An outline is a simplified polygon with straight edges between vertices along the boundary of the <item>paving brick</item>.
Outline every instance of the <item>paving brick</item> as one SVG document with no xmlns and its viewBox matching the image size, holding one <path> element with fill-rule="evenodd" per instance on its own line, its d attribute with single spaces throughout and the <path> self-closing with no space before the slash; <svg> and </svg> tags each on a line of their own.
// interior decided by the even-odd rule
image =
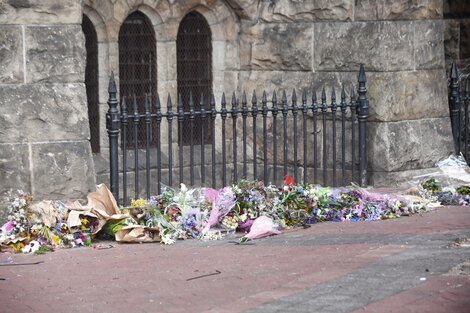
<svg viewBox="0 0 470 313">
<path fill-rule="evenodd" d="M 51 308 L 56 312 L 197 312 L 310 312 L 314 309 L 320 312 L 349 312 L 365 308 L 376 313 L 393 303 L 407 303 L 407 312 L 423 312 L 437 308 L 443 312 L 460 312 L 468 303 L 465 293 L 469 294 L 470 283 L 468 277 L 441 276 L 452 267 L 470 258 L 470 248 L 452 248 L 451 243 L 458 237 L 470 237 L 470 209 L 463 207 L 446 207 L 429 213 L 387 221 L 347 223 L 318 223 L 307 229 L 291 230 L 282 235 L 254 241 L 252 245 L 235 245 L 228 240 L 214 242 L 186 241 L 170 246 L 155 244 L 125 244 L 111 243 L 113 248 L 105 250 L 89 248 L 62 250 L 39 256 L 0 254 L 0 264 L 44 261 L 40 265 L 0 266 L 0 277 L 7 279 L 0 282 L 0 294 L 1 312 L 50 312 Z M 428 277 L 423 285 L 419 277 Z M 218 273 L 220 274 L 197 278 L 202 275 Z M 327 290 L 336 290 L 333 297 Z M 356 292 L 360 286 L 363 292 Z"/>
</svg>

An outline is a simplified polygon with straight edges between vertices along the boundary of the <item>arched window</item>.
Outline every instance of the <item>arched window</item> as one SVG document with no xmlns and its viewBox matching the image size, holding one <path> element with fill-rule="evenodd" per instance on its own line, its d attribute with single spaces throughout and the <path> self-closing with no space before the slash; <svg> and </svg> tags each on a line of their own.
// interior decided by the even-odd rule
<svg viewBox="0 0 470 313">
<path fill-rule="evenodd" d="M 189 111 L 189 100 L 190 94 L 192 94 L 196 111 L 200 110 L 200 99 L 202 94 L 203 96 L 206 111 L 210 109 L 210 96 L 212 92 L 212 52 L 211 33 L 209 25 L 203 16 L 197 12 L 193 11 L 185 16 L 180 24 L 177 37 L 177 76 L 178 94 L 182 96 L 185 111 Z M 198 144 L 201 143 L 201 128 L 204 127 L 204 143 L 211 143 L 211 133 L 209 130 L 210 120 L 208 117 L 204 126 L 199 119 L 195 119 L 194 139 L 194 143 Z M 189 144 L 190 132 L 190 124 L 185 122 L 185 128 L 183 131 L 183 140 L 185 144 Z"/>
<path fill-rule="evenodd" d="M 151 111 L 154 111 L 157 92 L 156 61 L 156 41 L 154 31 L 148 18 L 143 14 L 137 11 L 129 15 L 124 22 L 120 29 L 118 42 L 119 46 L 119 72 L 120 94 L 121 99 L 125 97 L 129 113 L 133 113 L 134 109 L 133 103 L 134 95 L 138 105 L 138 109 L 141 114 L 145 111 L 144 106 L 145 96 L 148 95 L 151 102 Z M 139 148 L 145 147 L 145 123 L 141 118 L 138 131 L 137 142 Z M 133 134 L 133 122 L 128 123 L 128 146 L 131 150 L 134 146 L 135 140 Z M 150 146 L 155 146 L 156 142 L 156 138 L 152 129 Z"/>
<path fill-rule="evenodd" d="M 82 29 L 85 37 L 86 57 L 85 82 L 87 98 L 89 123 L 90 127 L 91 147 L 93 153 L 99 153 L 100 149 L 99 134 L 100 136 L 99 117 L 98 76 L 98 50 L 97 35 L 94 26 L 89 18 L 85 15 L 83 15 L 82 24 Z"/>
</svg>

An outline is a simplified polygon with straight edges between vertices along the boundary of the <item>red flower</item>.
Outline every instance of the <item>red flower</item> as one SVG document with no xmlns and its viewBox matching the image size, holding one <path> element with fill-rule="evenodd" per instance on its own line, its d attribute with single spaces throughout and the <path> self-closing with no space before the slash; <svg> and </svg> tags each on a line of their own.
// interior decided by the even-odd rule
<svg viewBox="0 0 470 313">
<path fill-rule="evenodd" d="M 296 184 L 292 177 L 288 175 L 287 175 L 285 176 L 284 177 L 284 185 L 288 186 L 291 185 L 296 185 Z"/>
</svg>

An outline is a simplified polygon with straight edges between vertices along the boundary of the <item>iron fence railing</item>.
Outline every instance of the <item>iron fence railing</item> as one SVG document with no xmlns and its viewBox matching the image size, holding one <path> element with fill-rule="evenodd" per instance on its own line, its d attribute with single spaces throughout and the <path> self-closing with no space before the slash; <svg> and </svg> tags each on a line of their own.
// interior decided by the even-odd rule
<svg viewBox="0 0 470 313">
<path fill-rule="evenodd" d="M 463 75 L 459 75 L 456 64 L 453 61 L 451 68 L 448 84 L 448 99 L 454 147 L 454 153 L 458 155 L 462 154 L 468 163 L 470 134 L 469 129 L 470 126 L 469 121 L 469 111 L 470 97 L 469 80 L 470 78 L 468 74 Z"/>
<path fill-rule="evenodd" d="M 144 112 L 140 112 L 136 97 L 122 99 L 118 109 L 117 90 L 112 74 L 109 84 L 109 109 L 106 117 L 109 137 L 110 165 L 110 188 L 115 197 L 126 205 L 131 194 L 135 197 L 149 197 L 154 193 L 159 194 L 164 186 L 175 186 L 183 183 L 193 186 L 210 186 L 215 188 L 236 182 L 241 179 L 263 180 L 266 184 L 270 183 L 279 184 L 287 174 L 297 182 L 339 186 L 354 182 L 363 186 L 366 184 L 366 127 L 368 115 L 368 106 L 365 71 L 362 64 L 358 76 L 357 98 L 353 87 L 348 91 L 343 87 L 338 98 L 333 87 L 328 102 L 324 87 L 318 100 L 315 90 L 308 94 L 304 89 L 298 100 L 295 89 L 289 97 L 284 91 L 279 96 L 274 92 L 270 97 L 263 91 L 260 101 L 255 91 L 249 101 L 244 92 L 240 98 L 234 93 L 227 102 L 224 93 L 217 105 L 214 96 L 210 97 L 210 109 L 206 110 L 204 94 L 200 96 L 197 111 L 193 95 L 189 97 L 189 110 L 185 110 L 181 95 L 175 105 L 169 95 L 165 105 L 157 95 L 155 103 L 150 103 L 151 96 L 145 96 Z M 145 147 L 141 149 L 136 140 L 130 140 L 134 147 L 129 147 L 129 138 L 138 135 L 138 128 L 142 120 L 145 124 Z M 194 132 L 197 119 L 203 124 L 209 122 L 210 143 L 195 138 L 207 138 L 207 128 L 203 127 Z M 192 129 L 188 143 L 183 138 L 183 129 Z M 151 147 L 151 134 L 155 134 L 156 147 Z"/>
</svg>

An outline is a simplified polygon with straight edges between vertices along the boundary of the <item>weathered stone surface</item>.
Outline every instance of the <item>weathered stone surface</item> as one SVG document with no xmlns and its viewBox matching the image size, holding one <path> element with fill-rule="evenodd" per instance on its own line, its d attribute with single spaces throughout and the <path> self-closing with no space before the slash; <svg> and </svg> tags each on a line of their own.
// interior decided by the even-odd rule
<svg viewBox="0 0 470 313">
<path fill-rule="evenodd" d="M 415 177 L 436 172 L 436 167 L 421 169 L 413 170 L 409 170 L 393 172 L 371 171 L 367 172 L 368 182 L 368 186 L 379 187 L 384 187 L 388 188 L 393 187 L 406 188 L 407 190 L 410 186 L 410 182 L 417 181 Z"/>
<path fill-rule="evenodd" d="M 314 33 L 314 69 L 317 71 L 356 71 L 361 63 L 367 63 L 368 70 L 377 71 L 387 71 L 410 70 L 414 69 L 413 54 L 413 32 L 414 24 L 406 22 L 404 23 L 382 22 L 360 22 L 356 23 L 323 23 L 315 24 Z"/>
<path fill-rule="evenodd" d="M 282 1 L 274 0 L 270 0 L 268 1 L 262 1 L 260 8 L 260 19 L 269 22 L 305 22 L 328 21 L 349 21 L 353 19 L 353 0 L 293 0 Z"/>
<path fill-rule="evenodd" d="M 241 71 L 239 79 L 239 91 L 240 93 L 244 91 L 249 95 L 254 89 L 258 92 L 266 91 L 270 99 L 274 91 L 277 91 L 278 100 L 280 100 L 281 93 L 284 88 L 287 92 L 291 92 L 293 88 L 298 88 L 297 93 L 302 88 L 306 88 L 308 92 L 311 92 L 313 81 L 313 74 L 309 72 L 267 71 Z M 232 90 L 227 90 L 227 92 L 232 92 Z"/>
<path fill-rule="evenodd" d="M 26 28 L 26 76 L 28 82 L 83 82 L 84 78 L 86 55 L 84 37 L 81 26 L 75 26 L 45 27 L 39 26 Z"/>
<path fill-rule="evenodd" d="M 240 51 L 241 65 L 242 69 L 265 70 L 307 71 L 311 70 L 312 64 L 312 46 L 313 24 L 297 24 L 289 23 L 267 24 L 259 23 L 254 26 L 245 28 L 241 37 Z"/>
<path fill-rule="evenodd" d="M 440 70 L 429 70 L 386 73 L 366 73 L 367 79 L 366 85 L 368 90 L 370 121 L 396 121 L 449 116 L 447 101 L 447 88 L 446 84 L 445 69 Z"/>
<path fill-rule="evenodd" d="M 430 70 L 395 72 L 369 72 L 366 66 L 366 76 L 367 80 L 366 85 L 369 102 L 369 121 L 392 121 L 411 120 L 424 118 L 445 117 L 449 116 L 447 101 L 447 88 L 445 83 L 438 84 L 435 82 L 446 82 L 445 70 Z M 357 96 L 357 79 L 358 71 L 354 72 L 320 72 L 314 73 L 314 85 L 319 93 L 324 86 L 328 94 L 331 92 L 331 88 L 335 86 L 337 93 L 343 84 L 346 88 L 348 98 L 352 85 Z"/>
<path fill-rule="evenodd" d="M 81 22 L 82 12 L 82 1 L 72 0 L 63 0 L 59 1 L 51 0 L 0 0 L 0 24 L 55 24 L 78 24 Z"/>
<path fill-rule="evenodd" d="M 0 198 L 6 196 L 9 191 L 16 192 L 17 189 L 21 189 L 25 191 L 31 191 L 29 160 L 29 150 L 27 144 L 0 144 L 0 151 Z"/>
<path fill-rule="evenodd" d="M 429 19 L 437 19 L 442 18 L 443 11 L 442 4 L 442 0 L 356 0 L 355 15 L 355 20 L 406 20 Z"/>
<path fill-rule="evenodd" d="M 19 83 L 23 82 L 23 53 L 22 49 L 23 45 L 22 31 L 20 27 L 2 25 L 0 28 L 0 83 Z"/>
<path fill-rule="evenodd" d="M 442 69 L 444 62 L 444 25 L 442 21 L 420 21 L 414 23 L 414 35 L 415 65 L 416 69 Z"/>
<path fill-rule="evenodd" d="M 0 134 L 0 142 L 10 143 L 15 142 L 38 142 L 64 140 L 85 140 L 89 138 L 89 128 L 84 84 L 35 84 L 33 85 L 0 85 L 0 92 Z"/>
<path fill-rule="evenodd" d="M 444 43 L 445 59 L 448 60 L 452 59 L 455 60 L 459 59 L 460 37 L 460 22 L 453 20 L 444 20 Z"/>
<path fill-rule="evenodd" d="M 368 168 L 374 171 L 381 171 L 392 172 L 433 167 L 435 163 L 451 154 L 453 147 L 449 118 L 435 118 L 433 119 L 424 119 L 412 121 L 406 121 L 387 123 L 369 123 L 367 138 L 368 143 Z"/>
<path fill-rule="evenodd" d="M 34 182 L 33 183 L 33 190 L 34 194 L 37 199 L 71 199 L 84 198 L 88 192 L 95 190 L 95 175 L 90 145 L 88 141 L 78 141 L 76 142 L 46 143 L 44 144 L 32 144 L 32 158 Z"/>
</svg>

